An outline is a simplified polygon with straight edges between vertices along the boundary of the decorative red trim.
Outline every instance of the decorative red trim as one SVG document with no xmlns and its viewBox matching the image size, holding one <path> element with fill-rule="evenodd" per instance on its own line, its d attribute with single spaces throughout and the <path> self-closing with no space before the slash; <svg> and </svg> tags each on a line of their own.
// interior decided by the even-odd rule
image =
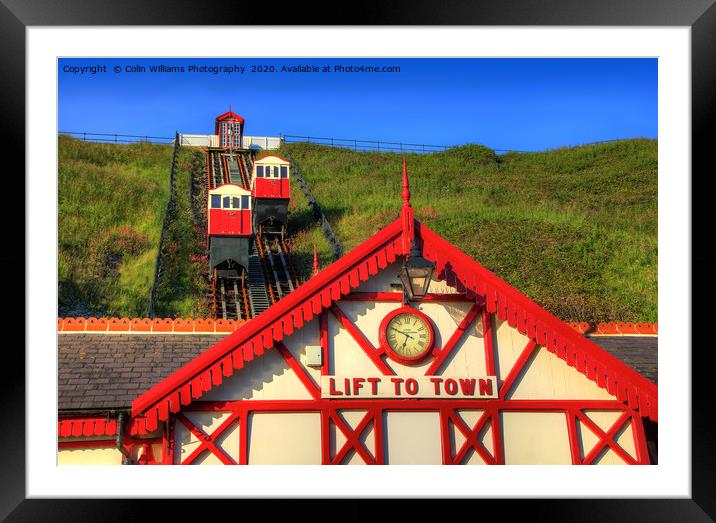
<svg viewBox="0 0 716 523">
<path fill-rule="evenodd" d="M 442 349 L 438 353 L 435 359 L 425 373 L 425 375 L 434 375 L 439 369 L 442 364 L 455 347 L 471 324 L 472 324 L 480 310 L 479 305 L 473 305 Z"/>
<path fill-rule="evenodd" d="M 569 322 L 568 325 L 582 334 L 593 335 L 607 335 L 611 336 L 620 335 L 637 335 L 658 336 L 658 323 L 609 322 L 605 323 Z"/>
<path fill-rule="evenodd" d="M 162 420 L 180 409 L 179 394 L 191 394 L 187 401 L 199 398 L 213 386 L 212 374 L 223 372 L 226 378 L 243 365 L 243 361 L 257 357 L 273 347 L 273 341 L 280 341 L 285 335 L 284 326 L 293 323 L 293 329 L 297 329 L 356 288 L 364 281 L 404 254 L 402 219 L 398 218 L 367 241 L 323 270 L 255 319 L 250 321 L 134 400 L 132 410 L 134 416 L 146 414 L 148 425 L 153 426 L 158 418 Z M 436 274 L 471 300 L 484 301 L 486 310 L 527 336 L 536 344 L 542 345 L 624 402 L 634 406 L 642 415 L 657 420 L 658 395 L 656 386 L 641 375 L 532 301 L 425 226 L 414 220 L 415 233 L 423 242 L 423 256 L 436 263 Z M 389 370 L 378 356 L 378 364 Z M 177 401 L 169 402 L 173 396 Z"/>
<path fill-rule="evenodd" d="M 164 318 L 160 319 L 140 318 L 92 318 L 58 318 L 58 332 L 65 333 L 85 332 L 100 333 L 114 332 L 129 333 L 179 333 L 183 334 L 194 333 L 229 333 L 239 329 L 247 321 L 243 320 L 215 320 L 211 318 Z"/>
<path fill-rule="evenodd" d="M 93 418 L 81 418 L 63 419 L 58 421 L 58 437 L 78 437 L 83 436 L 87 437 L 96 436 L 112 436 L 117 434 L 117 430 L 116 419 L 107 420 L 103 417 L 95 417 Z M 138 432 L 135 430 L 135 434 Z"/>
<path fill-rule="evenodd" d="M 387 356 L 396 361 L 403 364 L 409 365 L 417 363 L 424 359 L 433 350 L 435 339 L 434 328 L 431 319 L 419 310 L 407 305 L 404 305 L 388 313 L 382 320 L 379 327 L 379 340 L 381 349 L 385 352 Z M 426 346 L 419 354 L 410 357 L 404 356 L 394 351 L 388 341 L 388 336 L 387 329 L 390 322 L 397 316 L 403 314 L 417 316 L 427 326 L 428 332 L 428 338 Z"/>
</svg>

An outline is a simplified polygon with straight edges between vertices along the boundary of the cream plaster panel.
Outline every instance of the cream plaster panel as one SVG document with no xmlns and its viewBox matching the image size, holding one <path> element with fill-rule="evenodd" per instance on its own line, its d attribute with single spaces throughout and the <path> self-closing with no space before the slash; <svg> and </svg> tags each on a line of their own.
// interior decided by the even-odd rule
<svg viewBox="0 0 716 523">
<path fill-rule="evenodd" d="M 389 464 L 442 464 L 442 457 L 440 427 L 440 418 L 438 412 L 387 412 L 384 416 L 384 437 L 387 442 L 387 449 L 385 449 L 385 461 Z"/>
<path fill-rule="evenodd" d="M 367 376 L 380 375 L 381 373 L 350 334 L 331 313 L 328 317 L 329 349 L 329 374 L 334 375 L 357 376 Z M 348 315 L 348 310 L 351 307 L 345 307 L 345 303 L 341 305 L 342 310 Z"/>
<path fill-rule="evenodd" d="M 105 448 L 79 449 L 62 449 L 58 451 L 58 465 L 121 465 L 122 455 L 115 447 L 109 447 Z"/>
<path fill-rule="evenodd" d="M 500 380 L 504 380 L 528 342 L 529 338 L 521 334 L 515 329 L 509 326 L 507 322 L 498 320 L 493 315 L 494 320 L 493 325 L 495 336 L 493 340 L 493 347 L 495 354 L 495 361 L 497 368 L 497 374 Z"/>
<path fill-rule="evenodd" d="M 503 412 L 501 415 L 504 446 L 505 464 L 571 464 L 571 454 L 567 429 L 566 415 L 563 413 L 525 412 Z"/>
<path fill-rule="evenodd" d="M 244 363 L 244 367 L 235 372 L 230 378 L 224 378 L 222 385 L 211 390 L 203 397 L 201 401 L 265 400 L 282 399 L 311 399 L 310 395 L 295 373 L 288 365 L 278 351 L 272 348 L 268 350 L 261 356 Z"/>
<path fill-rule="evenodd" d="M 249 464 L 321 464 L 321 425 L 319 413 L 256 413 L 250 415 L 248 457 Z"/>
<path fill-rule="evenodd" d="M 301 363 L 302 367 L 313 380 L 316 386 L 320 388 L 321 367 L 310 367 L 306 365 L 306 353 L 309 347 L 315 347 L 320 349 L 320 339 L 319 320 L 316 318 L 306 323 L 301 329 L 295 330 L 293 334 L 283 340 L 285 345 L 297 361 Z"/>
<path fill-rule="evenodd" d="M 608 431 L 617 420 L 622 413 L 621 411 L 588 410 L 584 410 L 583 413 L 601 429 L 606 432 Z"/>
<path fill-rule="evenodd" d="M 540 346 L 536 350 L 523 371 L 513 385 L 508 399 L 582 399 L 611 400 L 616 398 L 587 378 L 582 374 L 552 353 Z"/>
<path fill-rule="evenodd" d="M 451 354 L 445 360 L 436 374 L 446 376 L 488 376 L 485 359 L 485 351 L 482 322 L 479 314 L 478 317 L 463 335 Z"/>
</svg>

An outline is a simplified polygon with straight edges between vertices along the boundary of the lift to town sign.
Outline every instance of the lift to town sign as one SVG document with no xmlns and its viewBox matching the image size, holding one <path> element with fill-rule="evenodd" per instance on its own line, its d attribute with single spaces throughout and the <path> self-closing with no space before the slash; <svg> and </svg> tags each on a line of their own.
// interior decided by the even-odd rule
<svg viewBox="0 0 716 523">
<path fill-rule="evenodd" d="M 395 399 L 418 398 L 441 399 L 498 399 L 498 393 L 496 376 L 476 377 L 463 377 L 445 378 L 437 376 L 425 376 L 404 378 L 395 376 L 361 377 L 328 376 L 321 376 L 322 394 L 323 399 L 343 399 L 388 398 Z"/>
</svg>

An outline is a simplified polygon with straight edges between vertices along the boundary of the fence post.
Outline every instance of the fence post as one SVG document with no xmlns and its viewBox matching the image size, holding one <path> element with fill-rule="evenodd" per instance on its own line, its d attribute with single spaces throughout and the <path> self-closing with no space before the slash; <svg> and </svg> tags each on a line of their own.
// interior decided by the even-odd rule
<svg viewBox="0 0 716 523">
<path fill-rule="evenodd" d="M 357 140 L 354 140 L 354 151 L 357 151 Z"/>
</svg>

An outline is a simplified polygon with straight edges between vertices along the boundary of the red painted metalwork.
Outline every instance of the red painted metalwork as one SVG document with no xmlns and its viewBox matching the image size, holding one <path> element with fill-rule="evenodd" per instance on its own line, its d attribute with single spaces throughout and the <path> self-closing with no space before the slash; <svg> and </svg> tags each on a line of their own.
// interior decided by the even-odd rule
<svg viewBox="0 0 716 523">
<path fill-rule="evenodd" d="M 446 408 L 441 411 L 441 416 L 446 417 L 448 428 L 450 421 L 464 435 L 465 441 L 460 449 L 455 449 L 454 458 L 448 433 L 447 441 L 443 441 L 443 449 L 448 448 L 450 452 L 443 451 L 444 464 L 462 464 L 469 450 L 472 449 L 481 457 L 486 464 L 497 464 L 496 460 L 483 445 L 479 438 L 480 433 L 493 415 L 493 411 L 489 410 L 484 411 L 474 426 L 471 429 L 455 411 L 454 409 Z"/>
<path fill-rule="evenodd" d="M 321 417 L 321 454 L 323 464 L 339 464 L 344 462 L 349 452 L 354 451 L 368 464 L 384 464 L 384 446 L 383 413 L 388 412 L 436 412 L 440 414 L 442 456 L 444 464 L 462 464 L 471 448 L 488 464 L 504 464 L 500 416 L 502 412 L 564 412 L 574 464 L 590 464 L 607 447 L 612 448 L 627 463 L 649 464 L 645 437 L 635 424 L 641 420 L 639 414 L 627 408 L 622 402 L 615 400 L 457 400 L 448 402 L 439 400 L 331 400 L 316 400 L 245 400 L 225 402 L 195 402 L 189 409 L 194 412 L 225 412 L 233 414 L 209 437 L 213 442 L 230 423 L 229 419 L 240 419 L 240 441 L 241 457 L 239 464 L 247 464 L 248 429 L 246 420 L 252 413 L 267 412 L 296 412 L 319 413 Z M 578 418 L 591 429 L 600 440 L 595 449 L 581 460 L 575 422 L 569 422 L 570 415 L 573 421 Z M 602 431 L 583 414 L 582 410 L 603 410 L 620 412 L 620 417 L 606 433 Z M 614 442 L 614 437 L 628 421 L 632 422 L 637 459 L 633 458 Z M 344 410 L 364 410 L 365 414 L 355 429 L 350 428 L 339 415 Z M 484 410 L 477 423 L 470 428 L 458 413 L 458 409 Z M 331 422 L 346 438 L 346 443 L 331 456 Z M 374 455 L 360 442 L 361 436 L 369 429 L 371 421 L 374 432 Z M 453 448 L 450 427 L 451 422 L 467 439 L 459 449 Z M 492 455 L 478 437 L 488 424 L 492 429 Z M 209 445 L 202 445 L 195 453 L 210 451 L 216 454 Z M 182 463 L 191 463 L 195 457 Z"/>
<path fill-rule="evenodd" d="M 193 463 L 203 452 L 208 451 L 213 454 L 224 464 L 236 464 L 234 460 L 215 444 L 215 440 L 242 415 L 242 409 L 231 413 L 221 424 L 217 429 L 210 434 L 207 434 L 195 425 L 182 413 L 177 414 L 176 418 L 198 439 L 199 445 L 181 464 L 187 465 Z M 244 417 L 238 423 L 245 424 Z"/>
<path fill-rule="evenodd" d="M 314 243 L 313 264 L 313 269 L 312 276 L 313 276 L 317 275 L 320 271 L 318 255 L 316 246 Z"/>
<path fill-rule="evenodd" d="M 602 452 L 611 449 L 627 464 L 646 464 L 650 463 L 641 417 L 635 412 L 631 410 L 622 410 L 619 416 L 608 431 L 604 431 L 592 420 L 585 414 L 584 410 L 614 410 L 612 409 L 591 409 L 587 407 L 579 407 L 566 410 L 567 424 L 572 459 L 572 463 L 576 465 L 584 465 L 593 464 Z M 636 454 L 636 459 L 623 449 L 615 440 L 616 435 L 629 424 L 632 428 L 632 433 Z M 593 448 L 583 457 L 579 434 L 576 423 L 577 419 L 584 426 L 583 430 L 590 430 L 598 439 Z"/>
<path fill-rule="evenodd" d="M 400 216 L 402 233 L 401 238 L 402 250 L 403 254 L 407 254 L 410 250 L 415 233 L 415 223 L 413 210 L 410 203 L 410 193 L 406 159 L 404 156 L 403 161 L 402 190 L 402 196 L 403 202 Z"/>
<path fill-rule="evenodd" d="M 350 334 L 379 370 L 385 375 L 389 375 L 396 374 L 386 364 L 381 358 L 382 352 L 372 345 L 363 334 L 354 324 L 342 311 L 336 304 L 330 307 L 331 311 L 341 324 Z"/>
<path fill-rule="evenodd" d="M 366 430 L 371 421 L 375 427 L 375 420 L 378 413 L 376 409 L 370 409 L 366 413 L 355 429 L 351 429 L 343 420 L 335 409 L 328 409 L 328 419 L 346 436 L 346 441 L 333 458 L 328 455 L 328 464 L 342 464 L 349 451 L 353 450 L 362 457 L 365 463 L 371 465 L 380 464 L 375 456 L 371 455 L 367 448 L 363 444 L 360 440 L 361 436 Z M 378 448 L 377 434 L 374 429 L 374 434 L 375 448 Z M 382 438 L 380 442 L 382 446 Z"/>
<path fill-rule="evenodd" d="M 321 375 L 328 375 L 330 367 L 330 355 L 328 343 L 328 317 L 326 312 L 323 312 L 319 317 L 319 336 L 322 353 L 322 358 Z"/>
<path fill-rule="evenodd" d="M 283 358 L 284 360 L 295 373 L 304 386 L 314 399 L 320 399 L 321 393 L 319 386 L 315 383 L 311 377 L 306 371 L 304 367 L 300 364 L 288 349 L 283 342 L 276 342 L 275 346 Z"/>
<path fill-rule="evenodd" d="M 404 305 L 388 313 L 382 320 L 379 327 L 379 339 L 381 349 L 392 359 L 401 363 L 409 365 L 417 363 L 424 359 L 433 350 L 435 339 L 434 328 L 429 317 L 417 309 Z M 425 347 L 420 353 L 410 357 L 404 356 L 394 351 L 391 347 L 388 341 L 388 337 L 387 328 L 392 319 L 401 314 L 413 315 L 419 318 L 426 325 L 428 332 L 428 339 Z"/>
<path fill-rule="evenodd" d="M 474 305 L 468 312 L 444 346 L 438 353 L 435 359 L 425 373 L 425 375 L 434 375 L 449 355 L 460 340 L 466 331 L 475 319 L 480 309 L 479 305 Z"/>
<path fill-rule="evenodd" d="M 481 317 L 483 328 L 483 336 L 486 367 L 486 372 L 488 376 L 492 376 L 496 375 L 495 357 L 493 339 L 492 315 L 483 307 Z"/>
</svg>

